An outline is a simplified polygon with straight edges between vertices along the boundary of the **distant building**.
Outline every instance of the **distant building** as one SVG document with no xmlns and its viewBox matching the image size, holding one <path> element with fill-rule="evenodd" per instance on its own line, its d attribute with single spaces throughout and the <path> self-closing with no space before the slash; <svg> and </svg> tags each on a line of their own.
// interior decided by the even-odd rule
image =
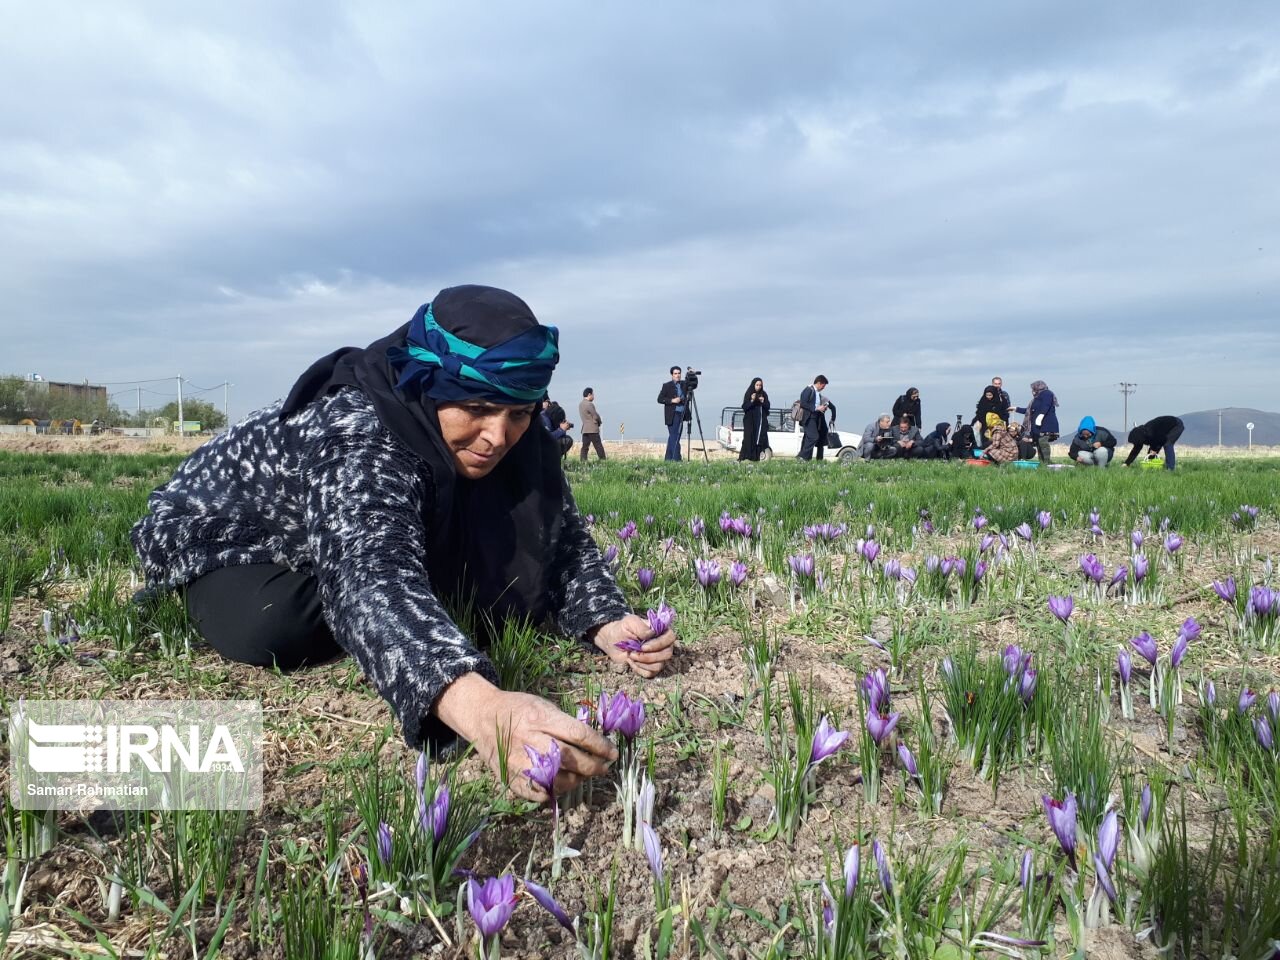
<svg viewBox="0 0 1280 960">
<path fill-rule="evenodd" d="M 29 384 L 37 390 L 46 392 L 52 397 L 65 397 L 89 403 L 106 403 L 108 398 L 107 390 L 105 386 L 90 384 L 86 381 L 82 383 L 72 383 L 33 379 Z"/>
</svg>

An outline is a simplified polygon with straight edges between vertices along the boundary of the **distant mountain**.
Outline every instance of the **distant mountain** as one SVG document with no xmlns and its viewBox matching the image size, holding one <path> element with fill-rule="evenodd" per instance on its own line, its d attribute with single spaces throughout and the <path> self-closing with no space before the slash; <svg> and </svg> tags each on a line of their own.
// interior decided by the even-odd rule
<svg viewBox="0 0 1280 960">
<path fill-rule="evenodd" d="M 1219 432 L 1219 415 L 1221 411 L 1221 436 L 1223 446 L 1243 447 L 1248 445 L 1250 435 L 1245 425 L 1251 422 L 1255 425 L 1252 436 L 1253 444 L 1263 446 L 1280 446 L 1280 414 L 1253 409 L 1230 407 L 1226 408 L 1200 411 L 1180 415 L 1185 425 L 1185 431 L 1179 442 L 1191 446 L 1210 446 L 1218 444 Z"/>
</svg>

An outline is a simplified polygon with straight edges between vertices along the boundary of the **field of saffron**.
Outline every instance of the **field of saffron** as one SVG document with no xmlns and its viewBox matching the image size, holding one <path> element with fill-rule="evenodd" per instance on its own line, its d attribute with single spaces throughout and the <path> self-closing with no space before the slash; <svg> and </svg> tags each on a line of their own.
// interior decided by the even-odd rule
<svg viewBox="0 0 1280 960">
<path fill-rule="evenodd" d="M 672 669 L 652 682 L 614 672 L 575 642 L 508 627 L 488 649 L 507 687 L 541 693 L 617 739 L 615 771 L 550 809 L 518 801 L 467 752 L 429 760 L 405 748 L 386 706 L 349 660 L 286 675 L 225 662 L 194 637 L 176 600 L 130 603 L 137 579 L 126 532 L 179 460 L 175 455 L 0 455 L 0 697 L 7 714 L 36 699 L 260 699 L 264 710 L 266 782 L 261 810 L 45 813 L 17 810 L 5 790 L 0 929 L 13 957 L 698 957 L 725 958 L 1203 957 L 1274 958 L 1280 945 L 1280 576 L 1280 462 L 1191 460 L 1175 474 L 1145 470 L 983 471 L 938 463 L 833 465 L 621 462 L 568 467 L 576 498 L 639 612 L 673 620 L 682 642 Z M 554 754 L 506 775 L 548 777 Z"/>
</svg>

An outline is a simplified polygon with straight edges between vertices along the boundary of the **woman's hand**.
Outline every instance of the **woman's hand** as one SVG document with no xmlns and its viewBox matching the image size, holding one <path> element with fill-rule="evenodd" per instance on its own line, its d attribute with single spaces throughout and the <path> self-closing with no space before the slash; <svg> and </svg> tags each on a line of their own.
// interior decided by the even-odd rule
<svg viewBox="0 0 1280 960">
<path fill-rule="evenodd" d="M 660 673 L 674 654 L 676 635 L 671 629 L 656 637 L 647 620 L 636 615 L 630 614 L 618 620 L 600 626 L 591 638 L 592 642 L 615 662 L 627 665 L 640 676 L 650 678 Z M 620 650 L 616 645 L 629 640 L 643 641 L 639 651 Z"/>
<path fill-rule="evenodd" d="M 436 703 L 436 715 L 471 743 L 497 776 L 502 776 L 504 759 L 509 788 L 518 796 L 536 802 L 547 801 L 547 794 L 523 773 L 531 766 L 526 747 L 545 754 L 553 738 L 560 744 L 561 767 L 553 785 L 557 794 L 569 791 L 588 778 L 605 774 L 618 753 L 613 745 L 599 733 L 542 698 L 530 694 L 503 691 L 475 673 L 464 675 L 448 687 Z"/>
</svg>

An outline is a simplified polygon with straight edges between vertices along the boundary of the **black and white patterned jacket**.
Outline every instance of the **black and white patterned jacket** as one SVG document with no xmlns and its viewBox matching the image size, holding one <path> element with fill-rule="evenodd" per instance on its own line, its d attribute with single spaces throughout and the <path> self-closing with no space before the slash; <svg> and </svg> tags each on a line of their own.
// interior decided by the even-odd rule
<svg viewBox="0 0 1280 960">
<path fill-rule="evenodd" d="M 317 400 L 282 422 L 280 402 L 259 410 L 195 452 L 181 464 L 172 480 L 149 496 L 149 512 L 130 532 L 150 589 L 181 586 L 212 570 L 233 565 L 267 563 L 315 571 L 324 615 L 338 644 L 351 654 L 400 718 L 406 739 L 413 747 L 444 732 L 429 712 L 450 682 L 471 671 L 497 682 L 495 668 L 451 620 L 430 586 L 423 558 L 428 543 L 421 512 L 433 489 L 423 463 L 379 422 L 369 398 L 355 387 L 345 387 Z M 629 612 L 623 596 L 569 496 L 552 576 L 550 608 L 562 633 L 576 638 Z"/>
</svg>

